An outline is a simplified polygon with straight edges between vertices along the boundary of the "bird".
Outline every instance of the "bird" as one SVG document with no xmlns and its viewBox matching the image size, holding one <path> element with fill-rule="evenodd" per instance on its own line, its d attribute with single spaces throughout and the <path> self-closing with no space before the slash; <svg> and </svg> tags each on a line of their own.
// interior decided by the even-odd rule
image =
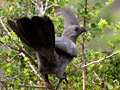
<svg viewBox="0 0 120 90">
<path fill-rule="evenodd" d="M 57 76 L 60 80 L 65 79 L 67 83 L 66 77 L 66 73 L 65 72 L 67 65 L 71 62 L 74 57 L 77 57 L 78 53 L 78 50 L 76 45 L 76 41 L 78 37 L 81 33 L 86 32 L 86 30 L 84 27 L 80 26 L 78 21 L 70 7 L 64 7 L 62 10 L 62 12 L 64 20 L 64 29 L 62 33 L 61 37 L 59 37 L 55 36 L 55 29 L 53 23 L 49 17 L 45 15 L 43 16 L 34 16 L 31 18 L 24 17 L 16 20 L 16 22 L 15 22 L 11 20 L 7 20 L 8 23 L 11 28 L 20 38 L 24 43 L 34 50 L 35 50 L 38 61 L 38 69 L 46 79 L 47 80 L 48 80 L 48 76 L 49 74 L 53 74 Z"/>
</svg>

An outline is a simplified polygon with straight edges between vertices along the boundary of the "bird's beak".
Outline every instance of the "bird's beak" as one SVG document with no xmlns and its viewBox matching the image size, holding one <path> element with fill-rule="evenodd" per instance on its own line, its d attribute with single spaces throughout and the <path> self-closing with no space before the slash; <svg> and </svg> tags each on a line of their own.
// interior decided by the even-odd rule
<svg viewBox="0 0 120 90">
<path fill-rule="evenodd" d="M 86 29 L 83 27 L 81 27 L 81 32 L 86 32 Z"/>
</svg>

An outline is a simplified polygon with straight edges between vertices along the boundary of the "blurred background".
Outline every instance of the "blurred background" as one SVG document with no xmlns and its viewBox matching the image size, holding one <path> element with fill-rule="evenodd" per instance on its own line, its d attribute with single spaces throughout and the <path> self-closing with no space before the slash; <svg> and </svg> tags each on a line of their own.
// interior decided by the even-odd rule
<svg viewBox="0 0 120 90">
<path fill-rule="evenodd" d="M 113 3 L 107 6 L 102 8 L 103 9 L 99 9 L 100 12 L 97 17 L 93 19 L 90 21 L 91 23 L 94 22 L 99 22 L 101 18 L 105 19 L 108 23 L 109 25 L 112 21 L 114 24 L 114 25 L 118 23 L 119 21 L 120 23 L 120 0 L 115 0 Z M 97 50 L 102 48 L 97 45 L 100 44 L 108 50 L 109 49 L 108 47 L 108 43 L 107 43 L 110 39 L 112 44 L 113 43 L 115 46 L 115 47 L 119 48 L 119 43 L 117 42 L 115 42 L 114 29 L 108 29 L 110 28 L 104 30 L 105 35 L 102 37 L 101 36 L 99 33 L 95 33 L 97 34 L 95 38 L 95 40 L 93 40 L 90 42 L 85 42 L 87 43 L 87 47 L 89 47 L 91 49 Z M 94 4 L 100 1 L 98 0 L 88 0 L 90 6 L 93 7 Z M 101 0 L 103 3 L 109 0 Z M 118 35 L 119 36 L 120 36 L 120 32 L 116 34 Z M 98 43 L 95 42 L 97 41 Z"/>
</svg>

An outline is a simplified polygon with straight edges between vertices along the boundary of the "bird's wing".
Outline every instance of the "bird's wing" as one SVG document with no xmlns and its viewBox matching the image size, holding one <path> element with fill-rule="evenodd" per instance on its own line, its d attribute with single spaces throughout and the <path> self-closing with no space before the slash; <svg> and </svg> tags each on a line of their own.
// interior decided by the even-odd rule
<svg viewBox="0 0 120 90">
<path fill-rule="evenodd" d="M 64 53 L 69 55 L 72 56 L 77 57 L 78 51 L 76 46 L 71 40 L 61 37 L 55 37 L 55 48 L 60 50 L 64 52 Z"/>
</svg>

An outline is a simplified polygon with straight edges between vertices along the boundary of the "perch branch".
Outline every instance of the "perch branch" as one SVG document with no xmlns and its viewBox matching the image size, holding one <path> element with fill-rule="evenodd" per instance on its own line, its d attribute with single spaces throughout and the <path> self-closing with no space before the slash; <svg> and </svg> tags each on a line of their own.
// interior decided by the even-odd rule
<svg viewBox="0 0 120 90">
<path fill-rule="evenodd" d="M 110 54 L 110 55 L 100 59 L 96 61 L 94 61 L 90 63 L 85 65 L 73 70 L 66 74 L 69 74 L 78 70 L 82 68 L 84 68 L 93 64 L 99 63 L 100 62 L 113 56 L 119 53 L 114 53 Z"/>
</svg>

